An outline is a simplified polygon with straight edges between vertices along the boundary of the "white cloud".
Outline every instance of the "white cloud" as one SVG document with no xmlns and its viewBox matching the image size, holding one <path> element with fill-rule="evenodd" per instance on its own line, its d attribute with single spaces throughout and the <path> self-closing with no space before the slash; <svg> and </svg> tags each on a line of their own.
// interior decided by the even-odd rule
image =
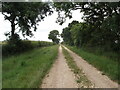
<svg viewBox="0 0 120 90">
<path fill-rule="evenodd" d="M 50 31 L 54 30 L 58 30 L 61 34 L 63 28 L 67 27 L 69 23 L 73 21 L 74 20 L 76 20 L 82 22 L 82 18 L 81 20 L 82 15 L 79 10 L 75 10 L 77 11 L 73 11 L 73 18 L 69 20 L 67 17 L 66 21 L 62 26 L 58 24 L 55 22 L 57 17 L 57 13 L 55 12 L 54 11 L 53 15 L 49 16 L 44 19 L 44 21 L 40 22 L 39 21 L 39 25 L 36 32 L 34 32 L 34 36 L 31 38 L 28 37 L 28 39 L 33 40 L 37 40 L 48 41 L 52 41 L 48 39 L 48 35 Z M 0 33 L 0 41 L 7 39 L 6 38 L 4 35 L 4 33 L 11 30 L 11 26 L 9 22 L 10 21 L 4 20 L 4 16 L 0 13 L 0 22 L 1 20 L 0 25 L 0 30 L 1 28 Z M 23 38 L 21 34 L 20 36 L 22 38 Z"/>
</svg>

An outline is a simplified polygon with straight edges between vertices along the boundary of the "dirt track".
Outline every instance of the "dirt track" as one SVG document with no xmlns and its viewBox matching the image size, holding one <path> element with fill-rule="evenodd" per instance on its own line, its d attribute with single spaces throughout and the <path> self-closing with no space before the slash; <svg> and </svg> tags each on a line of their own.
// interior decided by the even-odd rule
<svg viewBox="0 0 120 90">
<path fill-rule="evenodd" d="M 61 46 L 60 45 L 59 50 L 58 57 L 50 71 L 46 76 L 44 79 L 41 87 L 44 88 L 77 88 L 78 86 L 75 80 L 75 77 L 73 73 L 69 68 L 65 60 L 64 55 L 63 55 Z M 92 83 L 93 83 L 95 88 L 118 88 L 118 84 L 112 81 L 106 76 L 101 74 L 101 72 L 99 71 L 91 65 L 84 60 L 79 56 L 70 50 L 68 48 L 64 47 L 70 54 L 70 56 L 72 56 L 78 67 L 83 70 L 83 71 L 87 77 L 91 82 Z"/>
<path fill-rule="evenodd" d="M 53 66 L 48 74 L 49 75 L 46 75 L 45 79 L 44 79 L 41 87 L 44 88 L 77 88 L 77 83 L 75 81 L 75 76 L 74 75 L 69 68 L 67 64 L 63 55 L 61 45 L 59 48 L 58 57 L 56 61 L 53 65 Z"/>
<path fill-rule="evenodd" d="M 110 80 L 107 76 L 103 75 L 102 74 L 101 72 L 97 70 L 97 69 L 88 63 L 79 56 L 70 50 L 68 48 L 64 47 L 70 54 L 74 59 L 74 60 L 76 63 L 78 67 L 82 69 L 89 80 L 93 83 L 94 83 L 96 89 L 97 88 L 118 88 L 118 84 Z"/>
</svg>

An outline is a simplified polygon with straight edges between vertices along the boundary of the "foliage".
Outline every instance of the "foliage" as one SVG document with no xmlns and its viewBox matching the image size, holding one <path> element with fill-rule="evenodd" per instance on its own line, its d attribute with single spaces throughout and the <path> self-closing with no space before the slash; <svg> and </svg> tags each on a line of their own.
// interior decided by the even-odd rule
<svg viewBox="0 0 120 90">
<path fill-rule="evenodd" d="M 3 58 L 8 57 L 10 55 L 18 54 L 29 50 L 33 49 L 34 47 L 30 41 L 18 41 L 17 43 L 13 44 L 12 42 L 12 45 L 10 41 L 10 44 L 8 41 L 8 43 L 3 45 L 2 48 Z"/>
<path fill-rule="evenodd" d="M 11 32 L 8 33 L 8 36 L 9 34 L 12 38 L 16 32 L 15 32 L 17 27 L 16 27 L 17 25 L 20 29 L 18 30 L 22 32 L 23 36 L 27 35 L 28 36 L 32 36 L 33 34 L 32 35 L 32 31 L 31 27 L 32 29 L 33 27 L 35 32 L 37 28 L 37 23 L 42 20 L 47 16 L 52 14 L 53 12 L 51 8 L 49 3 L 41 2 L 38 3 L 34 2 L 24 3 L 26 2 L 3 2 L 2 5 L 2 13 L 4 16 L 6 21 L 7 19 L 11 24 Z"/>
<path fill-rule="evenodd" d="M 47 47 L 34 49 L 35 50 L 31 50 L 27 52 L 21 53 L 22 54 L 15 56 L 17 55 L 13 55 L 12 57 L 7 58 L 3 58 L 2 67 L 2 87 L 5 88 L 39 88 L 41 84 L 44 77 L 47 73 L 51 67 L 53 63 L 56 58 L 58 50 L 58 46 L 54 45 L 54 46 Z"/>
<path fill-rule="evenodd" d="M 68 27 L 64 28 L 62 33 L 61 36 L 66 44 L 73 45 L 74 45 L 74 40 L 72 35 L 74 33 L 70 31 L 72 31 L 71 28 L 72 30 L 72 25 L 78 24 L 80 22 L 76 21 L 72 21 L 74 22 L 69 23 Z"/>
<path fill-rule="evenodd" d="M 14 45 L 12 41 L 12 44 L 11 41 L 6 42 L 6 44 L 3 44 L 2 47 L 3 58 L 13 55 L 19 54 L 30 50 L 36 48 L 50 46 L 55 45 L 55 44 L 51 42 L 41 41 L 36 41 L 22 40 L 24 41 L 20 40 L 15 40 Z"/>
<path fill-rule="evenodd" d="M 68 17 L 72 17 L 71 11 L 74 10 L 80 9 L 80 12 L 83 12 L 83 17 L 81 18 L 85 21 L 84 22 L 73 24 L 71 22 L 71 25 L 63 29 L 63 31 L 61 35 L 63 37 L 64 43 L 69 44 L 67 45 L 73 45 L 77 47 L 72 49 L 72 50 L 79 54 L 81 56 L 87 61 L 102 71 L 106 74 L 112 79 L 118 81 L 120 84 L 120 80 L 118 80 L 119 72 L 118 68 L 119 68 L 118 64 L 120 60 L 119 61 L 120 45 L 120 6 L 120 2 L 75 2 L 65 3 L 61 2 L 63 3 L 55 3 L 55 7 L 58 12 L 59 15 L 58 18 L 60 24 L 64 23 L 66 18 Z M 60 14 L 64 11 L 64 15 Z M 84 48 L 84 50 L 83 50 L 79 48 Z M 70 35 L 68 38 L 67 35 Z"/>
<path fill-rule="evenodd" d="M 31 41 L 31 43 L 32 43 L 34 47 L 43 47 L 55 45 L 55 43 L 46 41 Z"/>
<path fill-rule="evenodd" d="M 58 38 L 59 34 L 58 30 L 54 30 L 50 31 L 48 38 L 48 39 L 52 39 L 53 42 L 57 44 L 59 43 L 60 39 Z"/>
<path fill-rule="evenodd" d="M 70 30 L 68 29 L 70 28 L 65 27 L 67 28 L 64 28 L 62 33 L 61 36 L 66 44 L 73 45 L 73 43 Z"/>
<path fill-rule="evenodd" d="M 84 45 L 84 43 L 86 43 L 89 38 L 86 37 L 90 37 L 89 32 L 90 34 L 90 29 L 88 32 L 88 27 L 89 27 L 86 23 L 82 22 L 84 23 L 80 23 L 76 21 L 72 21 L 74 22 L 70 23 L 68 27 L 64 28 L 62 33 L 61 36 L 66 44 L 78 46 L 76 47 L 80 47 Z M 73 23 L 76 22 L 78 23 Z"/>
<path fill-rule="evenodd" d="M 104 51 L 114 51 L 118 53 L 120 52 L 120 17 L 120 10 L 119 5 L 120 7 L 120 2 L 77 2 L 73 3 L 55 3 L 56 10 L 60 11 L 59 12 L 59 13 L 64 10 L 65 14 L 63 18 L 69 17 L 71 11 L 73 10 L 80 9 L 81 12 L 83 12 L 84 16 L 83 15 L 84 22 L 78 23 L 80 24 L 75 24 L 71 23 L 71 25 L 63 29 L 62 37 L 63 37 L 64 42 L 70 45 L 76 45 L 74 46 L 80 47 L 84 46 L 89 47 L 98 47 L 103 48 Z M 71 35 L 67 38 L 67 34 Z M 60 24 L 62 21 L 61 19 Z M 71 42 L 69 41 L 72 40 Z M 72 41 L 72 44 L 71 43 Z"/>
<path fill-rule="evenodd" d="M 36 2 L 26 3 L 5 2 L 1 5 L 3 5 L 3 9 L 2 12 L 4 15 L 6 20 L 9 20 L 11 23 L 11 32 L 5 34 L 11 36 L 10 38 L 12 39 L 16 33 L 15 30 L 16 30 L 16 26 L 19 26 L 20 27 L 20 31 L 22 31 L 23 35 L 33 36 L 32 35 L 31 27 L 32 28 L 33 27 L 35 31 L 37 27 L 37 23 L 42 20 L 48 15 L 51 15 L 53 12 L 52 6 L 58 12 L 58 16 L 57 21 L 58 22 L 62 25 L 65 21 L 67 17 L 72 18 L 72 11 L 80 9 L 80 12 L 83 12 L 84 17 L 83 15 L 84 22 L 80 23 L 76 21 L 74 21 L 67 27 L 63 29 L 63 33 L 61 35 L 63 38 L 64 42 L 70 45 L 74 45 L 78 47 L 86 46 L 87 47 L 95 47 L 97 46 L 103 48 L 107 51 L 111 51 L 120 52 L 120 8 L 120 2 L 58 2 L 53 2 L 53 4 L 43 2 L 35 3 Z M 50 40 L 51 38 L 53 42 L 58 43 L 59 43 L 59 40 L 56 35 L 54 36 L 55 35 L 49 37 Z"/>
</svg>

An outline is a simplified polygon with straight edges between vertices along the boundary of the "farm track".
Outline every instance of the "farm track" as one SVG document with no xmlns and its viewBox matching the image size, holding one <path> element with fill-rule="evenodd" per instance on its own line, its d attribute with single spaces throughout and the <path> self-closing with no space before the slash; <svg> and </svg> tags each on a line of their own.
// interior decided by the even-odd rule
<svg viewBox="0 0 120 90">
<path fill-rule="evenodd" d="M 95 88 L 118 88 L 118 84 L 109 79 L 106 75 L 102 75 L 102 72 L 101 72 L 87 62 L 75 53 L 70 50 L 64 46 L 63 47 L 69 52 L 70 56 L 72 56 L 78 67 L 82 69 L 89 80 L 94 84 Z"/>
<path fill-rule="evenodd" d="M 39 87 L 46 88 L 78 88 L 78 86 L 75 80 L 75 76 L 71 70 L 69 68 L 65 60 L 64 55 L 63 56 L 61 45 L 59 48 L 58 57 L 54 64 L 53 65 L 53 66 L 49 72 L 45 77 L 41 86 Z M 82 69 L 85 74 L 87 77 L 91 82 L 92 83 L 93 83 L 95 88 L 118 88 L 118 84 L 110 80 L 106 75 L 101 75 L 103 74 L 94 67 L 88 63 L 79 56 L 64 46 L 63 46 L 69 53 L 72 58 L 73 56 L 74 61 L 75 61 L 77 66 L 81 69 Z"/>
<path fill-rule="evenodd" d="M 62 52 L 62 47 L 60 46 L 59 48 L 58 57 L 54 64 L 53 65 L 53 66 L 50 71 L 46 76 L 44 80 L 43 81 L 42 85 L 40 86 L 43 88 L 77 88 L 77 83 L 75 81 L 75 77 L 71 70 L 69 68 L 65 60 L 64 56 Z"/>
</svg>

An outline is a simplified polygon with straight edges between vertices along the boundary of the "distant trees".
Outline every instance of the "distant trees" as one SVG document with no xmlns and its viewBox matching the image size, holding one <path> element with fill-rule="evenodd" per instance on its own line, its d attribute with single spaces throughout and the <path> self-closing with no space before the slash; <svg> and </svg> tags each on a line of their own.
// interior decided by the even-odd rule
<svg viewBox="0 0 120 90">
<path fill-rule="evenodd" d="M 58 30 L 54 30 L 50 31 L 48 38 L 48 39 L 52 39 L 53 42 L 57 44 L 59 43 L 60 39 L 58 38 L 59 34 Z"/>
<path fill-rule="evenodd" d="M 59 24 L 63 24 L 65 21 L 67 17 L 72 18 L 72 12 L 70 11 L 80 9 L 80 12 L 83 12 L 83 20 L 85 21 L 80 23 L 74 20 L 68 27 L 64 28 L 62 33 L 61 35 L 63 38 L 64 42 L 70 45 L 74 45 L 78 47 L 86 46 L 87 47 L 99 47 L 109 51 L 110 50 L 117 52 L 120 52 L 120 2 L 58 2 L 60 3 L 55 2 L 51 3 L 53 4 L 40 2 L 38 3 L 33 2 L 29 3 L 21 3 L 7 2 L 3 2 L 2 5 L 2 12 L 5 17 L 5 19 L 10 21 L 11 25 L 11 32 L 10 32 L 5 35 L 9 35 L 11 39 L 14 38 L 19 38 L 19 36 L 15 31 L 17 26 L 19 26 L 21 31 L 23 35 L 32 36 L 32 32 L 31 28 L 34 28 L 34 32 L 37 28 L 37 23 L 42 20 L 48 15 L 50 15 L 53 13 L 53 9 L 54 9 L 58 12 L 58 16 L 57 21 Z M 58 43 L 59 43 L 59 39 L 57 38 L 59 33 L 56 31 L 52 32 L 50 32 L 49 37 L 50 40 L 51 38 L 53 42 Z M 63 14 L 64 12 L 64 16 Z"/>
<path fill-rule="evenodd" d="M 72 26 L 79 23 L 78 21 L 74 21 L 67 26 L 69 27 L 64 28 L 62 33 L 61 36 L 63 38 L 64 42 L 65 42 L 70 45 L 74 45 L 73 36 L 71 35 L 75 32 L 71 32 Z"/>
</svg>

